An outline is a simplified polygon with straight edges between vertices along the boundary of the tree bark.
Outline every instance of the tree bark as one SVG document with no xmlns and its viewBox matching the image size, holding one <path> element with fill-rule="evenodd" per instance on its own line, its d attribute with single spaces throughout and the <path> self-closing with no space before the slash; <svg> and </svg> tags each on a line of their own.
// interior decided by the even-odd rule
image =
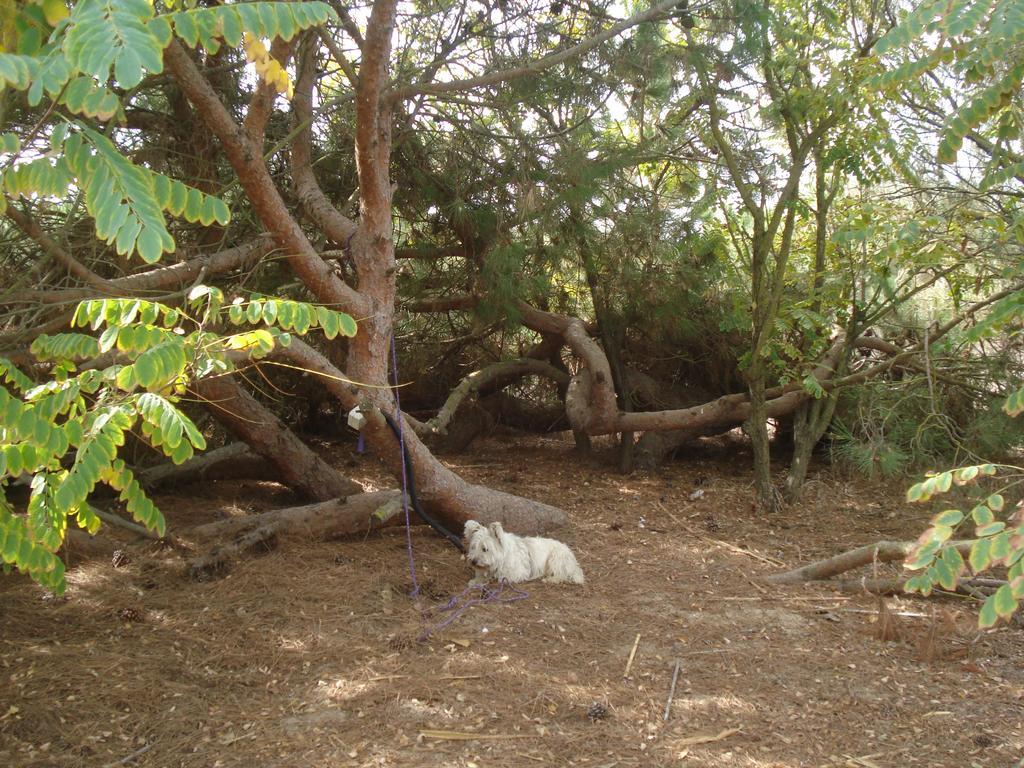
<svg viewBox="0 0 1024 768">
<path fill-rule="evenodd" d="M 274 463 L 257 454 L 245 442 L 235 442 L 193 457 L 182 464 L 164 463 L 136 473 L 139 482 L 148 490 L 171 484 L 182 484 L 212 480 L 260 477 L 264 479 L 280 480 L 280 476 Z"/>
<path fill-rule="evenodd" d="M 373 525 L 373 513 L 402 498 L 397 491 L 382 491 L 355 495 L 314 504 L 267 512 L 257 515 L 230 519 L 204 525 L 190 530 L 191 534 L 203 539 L 232 536 L 230 541 L 214 547 L 190 563 L 189 573 L 192 578 L 204 580 L 224 571 L 233 559 L 251 552 L 273 549 L 279 534 L 299 534 L 314 538 L 331 538 L 368 531 Z M 405 522 L 403 516 L 384 521 L 387 526 Z"/>
<path fill-rule="evenodd" d="M 340 474 L 321 459 L 273 414 L 226 375 L 201 380 L 195 386 L 195 391 L 205 402 L 212 415 L 236 437 L 249 445 L 257 453 L 275 466 L 282 481 L 304 497 L 313 500 L 326 500 L 362 492 L 361 486 Z"/>
<path fill-rule="evenodd" d="M 771 469 L 769 436 L 767 426 L 767 407 L 765 397 L 764 374 L 762 365 L 752 365 L 750 391 L 749 417 L 744 427 L 750 439 L 753 452 L 753 465 L 755 490 L 759 512 L 770 514 L 777 512 L 781 505 L 781 496 L 773 481 Z"/>
<path fill-rule="evenodd" d="M 254 515 L 235 517 L 204 524 L 190 529 L 188 534 L 204 540 L 209 540 L 238 535 L 257 529 L 271 528 L 275 533 L 294 532 L 313 537 L 326 537 L 364 532 L 370 527 L 372 513 L 393 501 L 401 498 L 397 489 L 367 493 L 361 493 L 317 503 L 269 511 Z"/>
<path fill-rule="evenodd" d="M 791 584 L 812 581 L 820 581 L 856 568 L 875 563 L 884 563 L 903 560 L 916 542 L 888 541 L 880 541 L 874 544 L 863 546 L 826 559 L 820 560 L 790 571 L 766 577 L 766 581 L 779 584 Z M 974 540 L 948 542 L 963 555 L 969 554 Z"/>
<path fill-rule="evenodd" d="M 796 503 L 801 496 L 814 449 L 830 425 L 837 403 L 837 396 L 833 393 L 829 393 L 817 400 L 807 400 L 799 405 L 794 415 L 793 428 L 793 450 L 789 467 L 783 489 L 783 500 L 788 504 Z"/>
</svg>

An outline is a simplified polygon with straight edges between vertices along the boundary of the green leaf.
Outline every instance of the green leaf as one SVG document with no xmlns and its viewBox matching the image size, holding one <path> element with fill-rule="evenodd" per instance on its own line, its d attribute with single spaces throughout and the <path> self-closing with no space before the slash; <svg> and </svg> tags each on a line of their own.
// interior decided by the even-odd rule
<svg viewBox="0 0 1024 768">
<path fill-rule="evenodd" d="M 979 468 L 976 466 L 968 466 L 955 471 L 955 482 L 959 485 L 964 485 L 975 479 L 979 473 Z"/>
<path fill-rule="evenodd" d="M 157 262 L 163 253 L 161 232 L 148 227 L 144 227 L 138 237 L 136 245 L 139 255 L 148 265 Z"/>
<path fill-rule="evenodd" d="M 985 525 L 977 527 L 975 533 L 976 537 L 987 537 L 996 534 L 1005 529 L 1006 525 L 1003 521 L 995 521 Z"/>
<path fill-rule="evenodd" d="M 936 581 L 946 590 L 951 590 L 955 589 L 957 581 L 957 574 L 944 559 L 936 560 L 934 567 L 937 573 L 937 577 Z"/>
<path fill-rule="evenodd" d="M 970 567 L 975 574 L 983 571 L 990 565 L 990 550 L 991 544 L 990 539 L 978 539 L 972 546 L 969 558 Z"/>
<path fill-rule="evenodd" d="M 268 299 L 263 304 L 263 322 L 269 326 L 275 325 L 278 317 L 278 312 L 279 302 L 275 299 Z"/>
<path fill-rule="evenodd" d="M 964 515 L 960 510 L 954 509 L 948 509 L 935 516 L 932 521 L 933 524 L 954 527 L 960 523 L 964 519 Z"/>
<path fill-rule="evenodd" d="M 997 623 L 999 616 L 995 603 L 995 595 L 990 595 L 985 601 L 979 613 L 978 624 L 981 629 L 992 627 Z"/>
<path fill-rule="evenodd" d="M 337 314 L 339 321 L 339 330 L 342 335 L 348 337 L 355 337 L 358 332 L 358 326 L 355 320 L 347 314 L 338 312 Z"/>
<path fill-rule="evenodd" d="M 972 517 L 977 526 L 986 526 L 994 520 L 994 516 L 990 509 L 985 504 L 978 504 L 972 511 Z"/>
<path fill-rule="evenodd" d="M 1009 585 L 1005 584 L 1000 586 L 993 596 L 994 609 L 998 616 L 1005 619 L 1009 618 L 1014 614 L 1017 609 L 1018 604 Z"/>
<path fill-rule="evenodd" d="M 323 330 L 324 334 L 327 339 L 333 339 L 337 337 L 340 331 L 340 323 L 336 313 L 329 310 L 324 307 L 316 306 L 317 320 Z"/>
<path fill-rule="evenodd" d="M 1012 551 L 1009 534 L 1005 531 L 999 533 L 990 539 L 991 543 L 990 553 L 993 563 L 998 563 L 1010 558 Z"/>
<path fill-rule="evenodd" d="M 146 23 L 153 17 L 152 6 L 143 0 L 79 0 L 75 6 L 63 42 L 64 53 L 71 65 L 103 82 L 109 78 L 112 65 L 120 86 L 129 89 L 134 88 L 141 80 L 144 72 L 159 73 L 163 68 L 162 52 L 164 46 Z"/>
</svg>

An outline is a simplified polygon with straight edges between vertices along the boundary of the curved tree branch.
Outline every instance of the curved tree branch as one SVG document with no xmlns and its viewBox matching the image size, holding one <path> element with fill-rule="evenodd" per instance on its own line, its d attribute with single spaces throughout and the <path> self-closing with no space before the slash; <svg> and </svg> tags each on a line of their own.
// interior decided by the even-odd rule
<svg viewBox="0 0 1024 768">
<path fill-rule="evenodd" d="M 295 117 L 295 133 L 292 144 L 292 175 L 295 192 L 303 209 L 309 217 L 324 233 L 328 238 L 345 246 L 356 230 L 356 224 L 342 213 L 327 199 L 319 185 L 312 169 L 311 155 L 312 139 L 312 98 L 315 76 L 315 60 L 316 48 L 312 42 L 316 37 L 305 37 L 300 47 L 296 63 L 297 75 L 292 105 Z"/>
<path fill-rule="evenodd" d="M 499 388 L 521 378 L 532 375 L 544 376 L 564 385 L 569 383 L 569 375 L 545 361 L 537 359 L 522 358 L 517 360 L 503 361 L 489 365 L 466 376 L 451 393 L 442 407 L 434 417 L 423 425 L 429 433 L 445 434 L 448 426 L 460 405 L 469 398 L 478 394 L 484 387 Z"/>
</svg>

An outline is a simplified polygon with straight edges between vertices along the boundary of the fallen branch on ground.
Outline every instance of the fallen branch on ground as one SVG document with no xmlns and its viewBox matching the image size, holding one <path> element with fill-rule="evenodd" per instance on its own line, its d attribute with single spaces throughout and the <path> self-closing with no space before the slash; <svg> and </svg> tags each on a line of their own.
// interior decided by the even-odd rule
<svg viewBox="0 0 1024 768">
<path fill-rule="evenodd" d="M 893 578 L 863 578 L 859 579 L 831 580 L 814 580 L 806 583 L 835 589 L 844 593 L 867 593 L 877 595 L 895 595 L 904 593 L 905 579 Z M 948 590 L 936 588 L 935 592 L 946 594 L 954 593 L 981 598 L 993 593 L 998 586 L 1005 582 L 989 579 L 964 579 L 959 582 L 954 590 Z"/>
<path fill-rule="evenodd" d="M 363 532 L 382 524 L 404 523 L 404 516 L 396 515 L 380 524 L 371 518 L 379 509 L 386 509 L 401 498 L 398 491 L 382 491 L 356 495 L 308 505 L 271 511 L 256 515 L 228 519 L 203 525 L 191 530 L 191 534 L 202 539 L 210 539 L 228 535 L 236 537 L 224 544 L 215 547 L 190 563 L 189 572 L 193 578 L 204 579 L 225 569 L 231 560 L 252 550 L 269 549 L 278 535 L 284 533 L 299 533 L 315 538 L 326 538 Z"/>
<path fill-rule="evenodd" d="M 841 573 L 870 564 L 900 561 L 904 559 L 916 542 L 881 541 L 874 544 L 857 548 L 832 557 L 814 562 L 796 569 L 766 577 L 766 581 L 778 584 L 788 584 L 826 580 Z M 949 542 L 963 555 L 969 554 L 973 540 Z"/>
</svg>

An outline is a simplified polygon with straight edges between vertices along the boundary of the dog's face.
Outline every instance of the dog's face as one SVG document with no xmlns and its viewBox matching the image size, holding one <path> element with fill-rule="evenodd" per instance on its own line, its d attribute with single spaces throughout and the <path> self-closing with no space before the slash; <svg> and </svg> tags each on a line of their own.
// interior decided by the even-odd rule
<svg viewBox="0 0 1024 768">
<path fill-rule="evenodd" d="M 491 571 L 500 562 L 502 549 L 501 538 L 502 529 L 500 523 L 493 523 L 486 528 L 475 521 L 468 521 L 465 526 L 464 535 L 467 541 L 466 557 L 476 569 Z"/>
</svg>

